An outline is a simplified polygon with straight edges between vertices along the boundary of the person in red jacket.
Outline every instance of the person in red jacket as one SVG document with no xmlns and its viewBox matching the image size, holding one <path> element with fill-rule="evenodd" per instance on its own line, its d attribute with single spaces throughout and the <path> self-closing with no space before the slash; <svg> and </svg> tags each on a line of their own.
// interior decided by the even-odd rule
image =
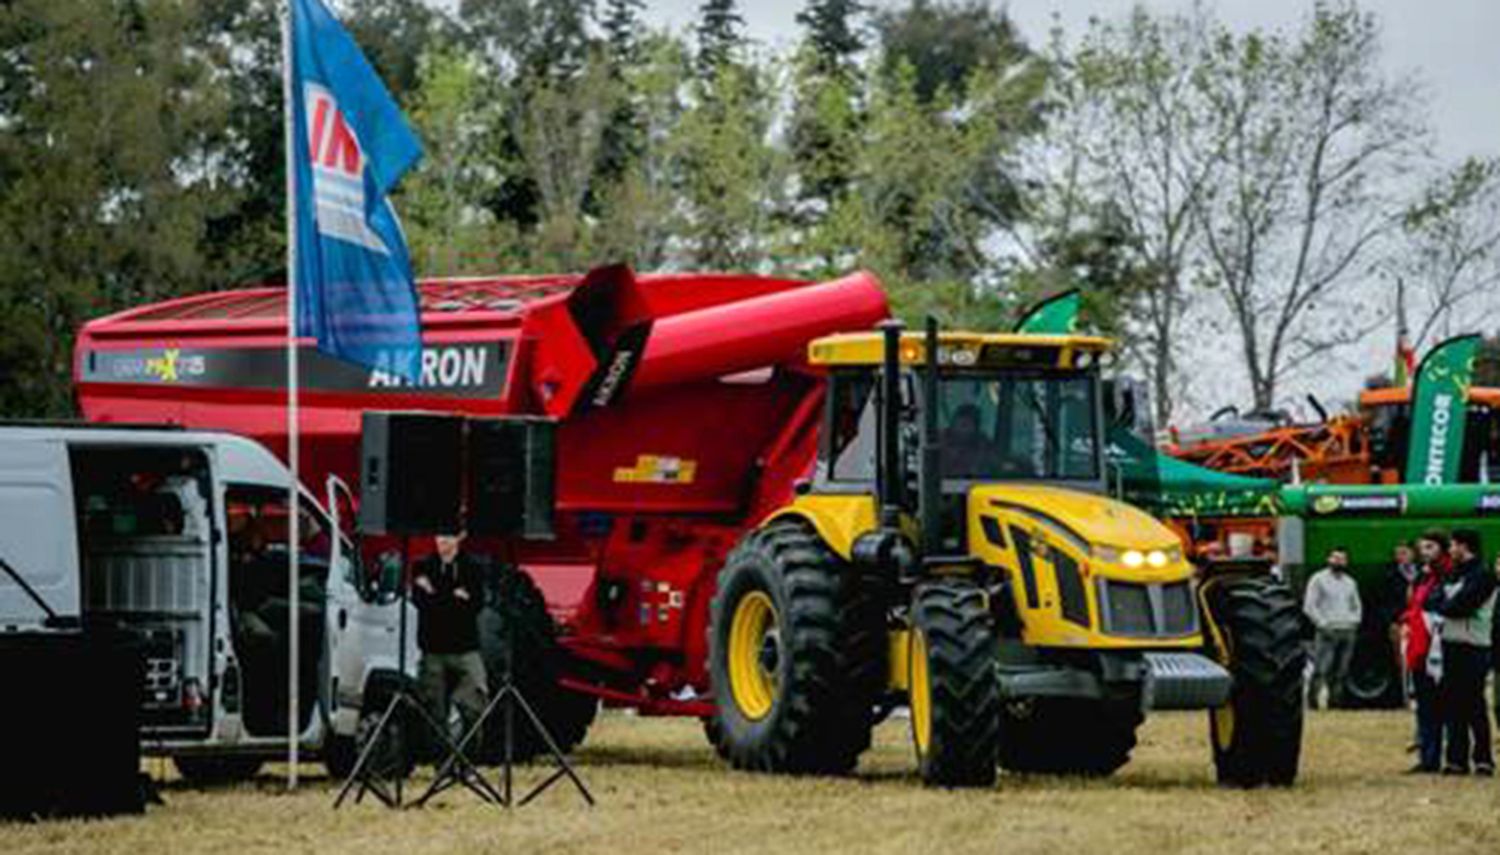
<svg viewBox="0 0 1500 855">
<path fill-rule="evenodd" d="M 1439 703 L 1437 682 L 1428 670 L 1428 658 L 1431 651 L 1432 632 L 1423 606 L 1430 591 L 1441 582 L 1448 570 L 1447 535 L 1438 531 L 1427 531 L 1416 541 L 1420 562 L 1420 571 L 1412 586 L 1403 617 L 1405 640 L 1405 666 L 1412 679 L 1417 728 L 1418 762 L 1408 772 L 1420 774 L 1435 774 L 1440 772 L 1443 742 L 1442 712 Z"/>
</svg>

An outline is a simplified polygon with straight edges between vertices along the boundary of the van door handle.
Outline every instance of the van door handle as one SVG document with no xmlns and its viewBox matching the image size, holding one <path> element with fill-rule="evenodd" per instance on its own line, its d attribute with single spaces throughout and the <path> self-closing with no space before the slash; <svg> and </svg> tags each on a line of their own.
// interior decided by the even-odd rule
<svg viewBox="0 0 1500 855">
<path fill-rule="evenodd" d="M 337 616 L 337 625 L 339 630 L 345 629 L 347 622 L 347 609 L 339 609 Z"/>
</svg>

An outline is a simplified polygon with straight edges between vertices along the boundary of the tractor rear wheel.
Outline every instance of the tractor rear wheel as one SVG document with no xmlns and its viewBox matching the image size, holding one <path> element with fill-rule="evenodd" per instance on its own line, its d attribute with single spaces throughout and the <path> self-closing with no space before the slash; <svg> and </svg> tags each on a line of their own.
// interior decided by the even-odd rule
<svg viewBox="0 0 1500 855">
<path fill-rule="evenodd" d="M 999 734 L 1000 694 L 995 668 L 996 644 L 984 591 L 971 584 L 960 582 L 937 582 L 923 585 L 914 593 L 909 661 L 909 693 L 912 730 L 921 776 L 925 784 L 947 787 L 989 787 L 995 782 Z"/>
<path fill-rule="evenodd" d="M 718 578 L 708 629 L 709 669 L 717 704 L 716 722 L 705 728 L 719 753 L 737 768 L 771 772 L 836 774 L 851 771 L 870 742 L 875 697 L 883 683 L 885 664 L 884 612 L 874 594 L 804 521 L 783 519 L 749 533 L 732 552 Z"/>
<path fill-rule="evenodd" d="M 1209 581 L 1201 594 L 1218 634 L 1210 634 L 1212 651 L 1229 670 L 1234 681 L 1228 705 L 1210 711 L 1210 732 L 1219 784 L 1236 787 L 1291 786 L 1297 777 L 1303 725 L 1302 684 L 1305 655 L 1300 639 L 1300 619 L 1297 601 L 1287 586 L 1267 578 L 1249 577 Z"/>
<path fill-rule="evenodd" d="M 1136 730 L 1143 718 L 1139 703 L 1131 699 L 1094 700 L 1071 698 L 1032 698 L 1006 703 L 1001 720 L 1000 766 L 1012 772 L 1088 776 L 1099 777 L 1111 774 L 1127 762 L 1136 743 Z"/>
</svg>

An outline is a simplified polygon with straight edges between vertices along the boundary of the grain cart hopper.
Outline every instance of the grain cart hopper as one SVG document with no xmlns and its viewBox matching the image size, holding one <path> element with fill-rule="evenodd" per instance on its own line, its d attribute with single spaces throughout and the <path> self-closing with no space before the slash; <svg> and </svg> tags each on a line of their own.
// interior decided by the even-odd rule
<svg viewBox="0 0 1500 855">
<path fill-rule="evenodd" d="M 482 416 L 525 414 L 558 418 L 557 538 L 552 542 L 519 544 L 521 592 L 496 601 L 524 603 L 522 642 L 532 645 L 520 680 L 566 747 L 581 741 L 600 699 L 655 714 L 711 715 L 705 630 L 715 575 L 735 541 L 748 527 L 791 498 L 794 482 L 812 469 L 825 386 L 820 372 L 807 365 L 807 343 L 832 332 L 870 328 L 889 313 L 880 284 L 864 273 L 822 283 L 728 275 L 636 275 L 616 266 L 581 276 L 521 277 L 435 281 L 421 284 L 424 345 L 419 383 L 333 360 L 302 344 L 302 475 L 321 496 L 328 475 L 356 483 L 363 410 L 428 410 Z M 91 422 L 167 423 L 232 431 L 254 438 L 285 455 L 284 290 L 266 288 L 205 294 L 134 309 L 86 324 L 78 338 L 75 368 L 79 404 Z M 391 596 L 381 565 L 397 544 L 367 541 L 363 591 L 372 599 Z M 487 655 L 497 660 L 503 617 L 491 606 L 480 615 Z"/>
<path fill-rule="evenodd" d="M 926 336 L 904 335 L 893 321 L 877 332 L 832 336 L 812 343 L 810 360 L 830 373 L 816 471 L 794 499 L 744 536 L 719 575 L 709 631 L 712 679 L 719 701 L 715 739 L 721 752 L 741 768 L 793 772 L 847 771 L 869 744 L 872 710 L 893 700 L 909 700 L 913 737 L 923 779 L 944 786 L 988 786 L 998 766 L 1021 771 L 1108 774 L 1127 761 L 1144 710 L 1208 708 L 1218 779 L 1232 785 L 1291 784 L 1297 772 L 1302 722 L 1298 609 L 1289 591 L 1262 572 L 1214 573 L 1198 580 L 1173 531 L 1145 513 L 1105 496 L 1099 361 L 1109 342 L 1080 335 L 938 333 L 931 320 Z"/>
</svg>

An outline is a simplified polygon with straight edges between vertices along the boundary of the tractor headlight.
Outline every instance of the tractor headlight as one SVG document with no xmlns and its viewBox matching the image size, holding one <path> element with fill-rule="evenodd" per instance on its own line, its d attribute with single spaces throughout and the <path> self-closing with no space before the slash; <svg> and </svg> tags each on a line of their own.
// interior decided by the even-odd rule
<svg viewBox="0 0 1500 855">
<path fill-rule="evenodd" d="M 1146 561 L 1146 556 L 1138 550 L 1130 549 L 1123 552 L 1121 556 L 1121 562 L 1125 567 L 1133 569 L 1141 567 Z"/>
<path fill-rule="evenodd" d="M 1155 568 L 1165 567 L 1168 562 L 1168 556 L 1161 550 L 1151 550 L 1146 556 L 1146 563 Z"/>
</svg>

